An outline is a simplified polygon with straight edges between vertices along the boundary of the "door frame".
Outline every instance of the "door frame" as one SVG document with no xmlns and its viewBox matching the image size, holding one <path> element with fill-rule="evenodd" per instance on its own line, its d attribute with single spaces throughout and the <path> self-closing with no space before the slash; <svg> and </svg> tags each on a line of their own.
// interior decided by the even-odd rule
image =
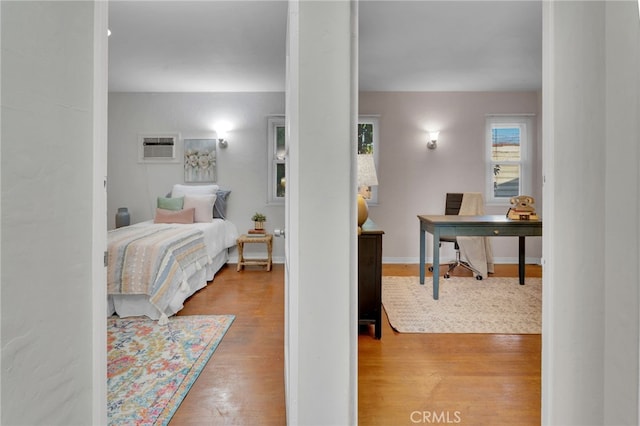
<svg viewBox="0 0 640 426">
<path fill-rule="evenodd" d="M 92 365 L 93 381 L 92 390 L 93 394 L 92 421 L 93 425 L 107 425 L 107 352 L 106 348 L 107 334 L 107 302 L 105 254 L 107 249 L 107 209 L 106 205 L 107 167 L 108 85 L 108 1 L 96 0 L 94 4 L 94 55 L 93 60 L 94 70 L 93 99 L 93 167 L 92 260 L 92 334 L 93 354 Z"/>
</svg>

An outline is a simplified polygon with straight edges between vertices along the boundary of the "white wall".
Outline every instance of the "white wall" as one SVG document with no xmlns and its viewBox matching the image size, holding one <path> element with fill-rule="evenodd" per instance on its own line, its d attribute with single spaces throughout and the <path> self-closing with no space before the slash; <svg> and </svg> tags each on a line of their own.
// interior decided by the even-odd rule
<svg viewBox="0 0 640 426">
<path fill-rule="evenodd" d="M 419 252 L 419 227 L 417 214 L 443 214 L 446 192 L 485 192 L 485 122 L 487 114 L 536 114 L 533 120 L 532 194 L 537 201 L 537 208 L 542 211 L 541 156 L 537 127 L 539 119 L 540 102 L 538 92 L 364 92 L 360 94 L 359 111 L 361 115 L 372 114 L 379 115 L 380 139 L 378 174 L 378 204 L 369 206 L 369 217 L 385 231 L 383 254 L 386 262 L 417 263 Z M 518 237 L 492 238 L 496 263 L 518 263 Z M 541 256 L 541 238 L 527 238 L 527 255 L 529 261 L 538 262 Z M 426 144 L 429 129 L 440 129 L 437 150 L 427 150 Z M 443 245 L 441 258 L 451 259 L 454 254 L 451 245 Z M 505 214 L 508 206 L 486 208 L 486 214 Z M 431 258 L 432 243 L 427 242 L 427 257 Z"/>
<path fill-rule="evenodd" d="M 582 425 L 591 424 L 638 424 L 638 355 L 639 333 L 638 268 L 640 232 L 639 189 L 640 185 L 639 128 L 640 26 L 636 2 L 544 2 L 544 138 L 545 208 L 543 292 L 542 424 Z"/>
<path fill-rule="evenodd" d="M 417 263 L 419 250 L 416 214 L 441 214 L 446 192 L 484 191 L 485 116 L 491 113 L 535 113 L 533 137 L 533 195 L 538 201 L 538 210 L 542 210 L 540 145 L 537 130 L 540 105 L 539 94 L 535 92 L 497 93 L 473 92 L 420 93 L 402 92 L 362 92 L 360 96 L 359 113 L 380 115 L 379 204 L 370 206 L 370 217 L 386 231 L 383 250 L 385 262 Z M 255 211 L 264 211 L 268 217 L 267 229 L 281 228 L 284 224 L 284 211 L 282 205 L 266 205 L 267 177 L 267 115 L 284 113 L 284 93 L 111 93 L 109 100 L 109 154 L 108 217 L 111 229 L 118 206 L 128 206 L 134 222 L 152 219 L 156 197 L 167 193 L 173 184 L 183 182 L 182 164 L 138 164 L 137 139 L 139 133 L 178 132 L 182 138 L 214 138 L 213 124 L 222 117 L 235 124 L 229 135 L 229 147 L 225 150 L 218 148 L 218 183 L 233 190 L 229 203 L 229 218 L 243 231 L 252 226 L 250 218 Z M 497 262 L 517 263 L 517 238 L 493 238 L 494 252 Z M 441 129 L 439 147 L 434 151 L 427 151 L 425 144 L 426 130 L 431 122 Z M 541 256 L 541 239 L 530 237 L 527 241 L 527 257 L 530 262 L 538 262 Z M 284 254 L 283 242 L 276 239 L 274 253 L 276 261 L 282 262 Z M 492 207 L 487 209 L 488 214 L 504 214 L 507 207 Z M 453 257 L 452 248 L 445 244 L 441 256 L 446 259 Z M 427 258 L 431 257 L 431 244 L 427 243 Z M 248 250 L 261 248 L 248 246 Z"/>
<path fill-rule="evenodd" d="M 256 211 L 265 213 L 268 219 L 266 226 L 269 231 L 284 226 L 284 205 L 267 205 L 267 120 L 269 115 L 284 114 L 284 93 L 109 93 L 108 200 L 109 227 L 113 229 L 117 207 L 128 207 L 133 223 L 153 219 L 157 197 L 166 195 L 175 183 L 184 183 L 183 164 L 138 164 L 137 142 L 139 133 L 171 132 L 180 134 L 180 149 L 184 138 L 215 138 L 216 134 L 213 129 L 216 122 L 226 120 L 233 126 L 226 137 L 230 145 L 225 149 L 217 148 L 217 183 L 223 188 L 232 190 L 228 203 L 228 218 L 235 223 L 241 233 L 254 226 L 251 217 Z M 274 243 L 274 255 L 277 261 L 283 261 L 283 242 L 277 238 Z M 249 245 L 246 252 L 265 248 Z"/>
<path fill-rule="evenodd" d="M 2 235 L 1 326 L 2 424 L 88 425 L 92 423 L 93 391 L 92 281 L 93 129 L 93 41 L 94 3 L 86 2 L 1 2 L 2 73 L 1 166 L 2 179 L 1 198 Z"/>
</svg>

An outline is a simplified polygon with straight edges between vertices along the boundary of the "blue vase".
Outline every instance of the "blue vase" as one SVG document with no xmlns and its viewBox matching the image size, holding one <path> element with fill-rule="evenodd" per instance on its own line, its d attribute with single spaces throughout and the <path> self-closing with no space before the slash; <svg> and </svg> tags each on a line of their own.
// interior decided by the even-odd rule
<svg viewBox="0 0 640 426">
<path fill-rule="evenodd" d="M 122 208 L 118 208 L 118 212 L 116 214 L 115 220 L 115 224 L 116 228 L 120 228 L 121 227 L 130 225 L 130 215 L 127 208 L 125 207 L 120 207 Z"/>
</svg>

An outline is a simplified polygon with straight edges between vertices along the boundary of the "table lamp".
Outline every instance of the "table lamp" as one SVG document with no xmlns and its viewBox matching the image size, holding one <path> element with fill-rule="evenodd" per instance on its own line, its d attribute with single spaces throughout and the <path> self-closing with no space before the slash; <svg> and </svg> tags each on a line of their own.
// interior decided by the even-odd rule
<svg viewBox="0 0 640 426">
<path fill-rule="evenodd" d="M 371 198 L 371 191 L 370 187 L 378 185 L 374 158 L 372 154 L 358 154 L 357 159 L 357 165 L 358 169 L 357 173 L 358 193 L 358 227 L 360 232 L 362 224 L 368 219 L 368 208 L 366 200 Z"/>
</svg>

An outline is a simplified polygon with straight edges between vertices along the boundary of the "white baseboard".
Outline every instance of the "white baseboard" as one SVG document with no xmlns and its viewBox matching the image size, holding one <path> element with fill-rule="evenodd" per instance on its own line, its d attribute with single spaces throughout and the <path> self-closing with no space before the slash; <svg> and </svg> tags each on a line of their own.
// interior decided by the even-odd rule
<svg viewBox="0 0 640 426">
<path fill-rule="evenodd" d="M 382 262 L 384 264 L 419 264 L 419 258 L 417 257 L 408 258 L 402 257 L 383 257 Z M 518 258 L 512 257 L 495 257 L 494 260 L 494 264 L 518 264 Z M 525 264 L 532 264 L 541 265 L 541 258 L 535 257 L 525 257 Z M 433 259 L 432 257 L 427 257 L 425 261 L 428 264 L 432 263 Z M 442 264 L 448 263 L 454 259 L 441 259 Z"/>
<path fill-rule="evenodd" d="M 285 260 L 283 256 L 275 256 L 273 257 L 272 258 L 272 263 L 275 264 L 284 264 Z M 237 263 L 238 259 L 238 258 L 237 254 L 230 254 L 229 257 L 228 263 Z"/>
<path fill-rule="evenodd" d="M 382 262 L 384 264 L 419 264 L 419 257 L 383 257 Z M 494 264 L 518 264 L 518 258 L 514 257 L 496 257 L 494 260 Z M 535 257 L 525 257 L 525 264 L 532 264 L 541 265 L 541 258 Z M 274 264 L 284 264 L 285 260 L 283 256 L 276 256 L 271 259 Z M 237 263 L 237 254 L 231 254 L 228 263 Z M 426 257 L 426 263 L 429 264 L 433 261 L 432 257 Z M 448 263 L 454 259 L 442 259 L 442 264 Z"/>
</svg>

